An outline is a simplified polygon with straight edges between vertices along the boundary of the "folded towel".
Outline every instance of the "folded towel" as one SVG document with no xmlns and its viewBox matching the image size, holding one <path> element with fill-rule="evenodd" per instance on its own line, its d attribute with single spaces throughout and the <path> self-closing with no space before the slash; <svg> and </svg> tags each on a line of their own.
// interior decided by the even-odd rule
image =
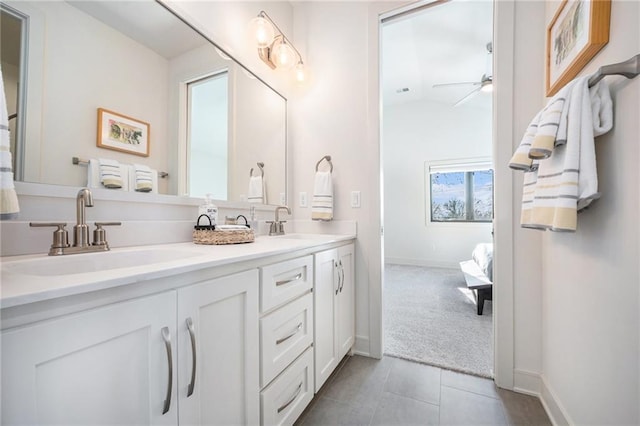
<svg viewBox="0 0 640 426">
<path fill-rule="evenodd" d="M 261 176 L 250 176 L 248 194 L 247 198 L 248 202 L 253 203 L 267 204 L 266 195 L 266 190 L 265 179 Z"/>
<path fill-rule="evenodd" d="M 154 189 L 153 182 L 153 172 L 151 168 L 145 165 L 137 164 L 133 164 L 133 178 L 135 182 L 132 186 L 136 192 L 150 192 Z"/>
<path fill-rule="evenodd" d="M 10 151 L 10 139 L 7 107 L 2 76 L 2 71 L 0 67 L 0 219 L 12 219 L 17 217 L 17 214 L 20 210 L 17 196 L 14 184 L 14 176 L 12 166 L 12 155 Z"/>
<path fill-rule="evenodd" d="M 537 170 L 532 169 L 525 174 L 523 191 L 521 223 L 523 227 L 556 231 L 575 231 L 577 227 L 577 212 L 586 207 L 594 200 L 598 198 L 594 137 L 605 133 L 612 128 L 612 104 L 607 83 L 603 80 L 592 88 L 588 88 L 589 75 L 575 80 L 566 93 L 566 102 L 563 107 L 567 114 L 562 113 L 550 156 L 539 161 Z"/>
<path fill-rule="evenodd" d="M 249 229 L 246 225 L 217 225 L 215 230 L 222 231 L 228 231 L 243 230 L 245 231 Z"/>
<path fill-rule="evenodd" d="M 516 170 L 530 171 L 537 170 L 538 164 L 536 160 L 549 158 L 554 147 L 566 143 L 566 127 L 569 102 L 567 100 L 574 82 L 570 82 L 550 100 L 543 110 L 540 111 L 533 119 L 529 125 L 517 149 L 509 163 L 509 167 Z"/>
<path fill-rule="evenodd" d="M 105 188 L 112 188 L 110 189 L 122 188 L 123 184 L 123 177 L 121 171 L 120 163 L 116 160 L 104 159 L 99 159 L 100 175 L 100 181 Z"/>
<path fill-rule="evenodd" d="M 327 171 L 319 171 L 315 173 L 314 192 L 312 202 L 312 220 L 329 221 L 333 219 L 333 189 L 331 172 Z"/>
</svg>

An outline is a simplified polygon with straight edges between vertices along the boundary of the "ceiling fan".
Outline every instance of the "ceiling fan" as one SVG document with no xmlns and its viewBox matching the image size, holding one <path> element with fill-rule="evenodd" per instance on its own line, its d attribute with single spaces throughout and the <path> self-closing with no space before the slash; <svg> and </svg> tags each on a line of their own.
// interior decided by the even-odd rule
<svg viewBox="0 0 640 426">
<path fill-rule="evenodd" d="M 479 81 L 435 84 L 431 87 L 436 88 L 466 85 L 471 86 L 475 86 L 472 91 L 456 102 L 453 106 L 456 107 L 471 99 L 481 91 L 486 92 L 490 92 L 493 90 L 492 77 L 492 41 L 486 44 L 487 54 L 487 59 L 486 72 L 482 76 Z"/>
</svg>

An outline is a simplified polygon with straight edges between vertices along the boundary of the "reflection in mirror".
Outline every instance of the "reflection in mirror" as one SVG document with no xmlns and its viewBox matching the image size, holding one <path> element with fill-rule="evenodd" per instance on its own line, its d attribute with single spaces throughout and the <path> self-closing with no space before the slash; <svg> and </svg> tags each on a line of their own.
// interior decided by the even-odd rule
<svg viewBox="0 0 640 426">
<path fill-rule="evenodd" d="M 87 184 L 87 168 L 71 164 L 71 158 L 116 160 L 122 164 L 142 164 L 170 174 L 167 179 L 158 179 L 157 193 L 201 197 L 211 192 L 216 200 L 245 201 L 249 187 L 249 170 L 259 162 L 265 163 L 266 203 L 278 204 L 286 190 L 286 100 L 239 64 L 226 56 L 214 45 L 154 0 L 134 1 L 4 2 L 28 18 L 28 49 L 20 44 L 20 37 L 4 37 L 5 12 L 3 13 L 2 64 L 5 86 L 9 86 L 5 74 L 5 40 L 11 40 L 27 65 L 24 79 L 15 78 L 11 87 L 26 89 L 29 97 L 15 97 L 26 111 L 15 122 L 24 127 L 24 133 L 17 131 L 14 155 L 24 160 L 16 164 L 17 173 L 24 181 L 62 185 L 83 186 Z M 150 124 L 148 158 L 128 153 L 96 147 L 97 116 L 98 107 Z"/>
</svg>

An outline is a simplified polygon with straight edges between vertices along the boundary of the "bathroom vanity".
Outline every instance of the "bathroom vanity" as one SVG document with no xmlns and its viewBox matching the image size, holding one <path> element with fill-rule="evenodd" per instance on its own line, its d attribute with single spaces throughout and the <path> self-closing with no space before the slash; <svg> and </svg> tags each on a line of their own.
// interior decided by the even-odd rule
<svg viewBox="0 0 640 426">
<path fill-rule="evenodd" d="M 354 235 L 314 235 L 292 234 L 279 237 L 259 237 L 255 243 L 230 246 L 200 246 L 189 243 L 116 249 L 109 252 L 56 257 L 40 255 L 2 258 L 2 424 L 293 424 L 342 357 L 351 349 L 354 341 Z"/>
</svg>

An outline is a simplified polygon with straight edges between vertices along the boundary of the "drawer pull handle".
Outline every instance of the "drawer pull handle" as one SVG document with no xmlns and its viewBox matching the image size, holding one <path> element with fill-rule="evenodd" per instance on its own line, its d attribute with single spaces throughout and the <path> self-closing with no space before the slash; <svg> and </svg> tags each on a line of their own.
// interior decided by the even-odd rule
<svg viewBox="0 0 640 426">
<path fill-rule="evenodd" d="M 276 340 L 276 345 L 278 345 L 293 337 L 294 336 L 302 329 L 303 323 L 299 323 L 295 330 L 293 332 L 286 336 Z"/>
<path fill-rule="evenodd" d="M 293 403 L 300 393 L 301 392 L 303 383 L 302 382 L 298 385 L 297 389 L 291 399 L 283 405 L 277 409 L 277 413 L 279 413 L 286 409 L 287 407 Z"/>
<path fill-rule="evenodd" d="M 163 327 L 161 330 L 162 337 L 164 341 L 166 349 L 167 354 L 168 366 L 168 384 L 166 394 L 166 398 L 164 402 L 163 410 L 162 415 L 166 414 L 170 409 L 172 389 L 173 371 L 172 353 L 170 332 L 168 327 Z"/>
<path fill-rule="evenodd" d="M 190 397 L 193 393 L 195 385 L 196 375 L 196 342 L 195 331 L 193 321 L 191 317 L 186 318 L 186 324 L 190 337 L 192 352 L 192 369 L 191 380 L 189 384 L 188 389 L 187 397 Z"/>
<path fill-rule="evenodd" d="M 276 286 L 279 286 L 287 284 L 291 282 L 296 281 L 301 279 L 303 275 L 302 273 L 298 273 L 295 277 L 290 279 L 279 281 L 276 282 Z"/>
</svg>

